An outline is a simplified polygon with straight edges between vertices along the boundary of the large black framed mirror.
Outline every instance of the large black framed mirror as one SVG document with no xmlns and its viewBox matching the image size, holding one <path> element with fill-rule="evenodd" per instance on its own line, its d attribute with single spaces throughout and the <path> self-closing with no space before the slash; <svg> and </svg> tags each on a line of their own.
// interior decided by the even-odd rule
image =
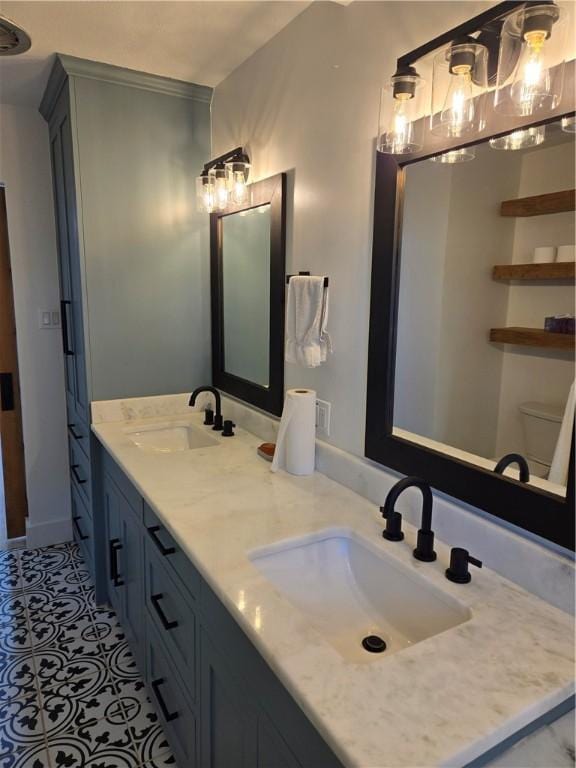
<svg viewBox="0 0 576 768">
<path fill-rule="evenodd" d="M 537 122 L 489 113 L 486 128 L 474 143 L 433 137 L 426 126 L 425 151 L 400 157 L 377 152 L 376 168 L 365 455 L 397 471 L 423 477 L 432 487 L 564 547 L 574 550 L 574 422 L 564 418 L 570 409 L 569 394 L 574 381 L 574 336 L 545 332 L 545 317 L 574 313 L 574 133 L 565 130 L 574 114 L 574 62 L 569 62 L 564 100 L 554 112 Z M 522 150 L 498 150 L 501 138 L 528 126 L 545 138 Z M 515 452 L 527 458 L 531 474 L 527 483 L 513 466 L 502 475 L 493 471 L 500 456 Z M 563 420 L 569 425 L 567 442 L 564 428 L 564 470 L 552 476 Z M 469 162 L 439 162 L 440 155 L 459 148 L 476 157 Z"/>
<path fill-rule="evenodd" d="M 213 385 L 222 391 L 275 415 L 281 415 L 284 395 L 284 314 L 285 291 L 286 193 L 286 174 L 279 174 L 248 186 L 248 202 L 240 205 L 232 203 L 224 211 L 211 214 L 210 225 L 212 340 L 212 369 Z"/>
</svg>

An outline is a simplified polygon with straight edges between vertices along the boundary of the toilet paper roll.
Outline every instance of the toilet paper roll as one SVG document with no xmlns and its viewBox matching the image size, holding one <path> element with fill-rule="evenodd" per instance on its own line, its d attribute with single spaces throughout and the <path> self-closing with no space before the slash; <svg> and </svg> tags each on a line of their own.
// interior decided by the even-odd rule
<svg viewBox="0 0 576 768">
<path fill-rule="evenodd" d="M 286 392 L 284 404 L 271 471 L 275 472 L 280 468 L 284 468 L 288 472 L 295 475 L 309 475 L 314 472 L 315 464 L 315 423 L 316 391 L 307 389 L 293 389 Z"/>
</svg>

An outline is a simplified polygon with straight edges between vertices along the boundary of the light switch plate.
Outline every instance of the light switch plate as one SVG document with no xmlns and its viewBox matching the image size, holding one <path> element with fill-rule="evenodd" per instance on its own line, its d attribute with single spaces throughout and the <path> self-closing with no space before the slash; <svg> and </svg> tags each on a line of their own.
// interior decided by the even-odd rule
<svg viewBox="0 0 576 768">
<path fill-rule="evenodd" d="M 317 399 L 316 402 L 316 432 L 318 436 L 330 437 L 330 427 L 331 403 L 329 402 Z"/>
<path fill-rule="evenodd" d="M 39 328 L 50 330 L 60 328 L 60 313 L 58 310 L 42 309 L 38 309 L 38 318 Z"/>
</svg>

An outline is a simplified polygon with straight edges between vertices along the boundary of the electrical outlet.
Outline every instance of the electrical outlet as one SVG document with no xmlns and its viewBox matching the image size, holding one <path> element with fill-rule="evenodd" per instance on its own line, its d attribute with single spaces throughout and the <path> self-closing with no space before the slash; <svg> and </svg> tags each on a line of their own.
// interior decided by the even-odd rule
<svg viewBox="0 0 576 768">
<path fill-rule="evenodd" d="M 316 402 L 316 431 L 319 436 L 330 437 L 330 425 L 331 405 L 329 402 L 317 399 Z"/>
</svg>

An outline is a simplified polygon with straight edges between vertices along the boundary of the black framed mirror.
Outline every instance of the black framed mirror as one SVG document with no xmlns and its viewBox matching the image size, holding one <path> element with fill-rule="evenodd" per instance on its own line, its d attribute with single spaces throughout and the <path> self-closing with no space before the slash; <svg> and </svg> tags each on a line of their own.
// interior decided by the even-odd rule
<svg viewBox="0 0 576 768">
<path fill-rule="evenodd" d="M 400 157 L 377 152 L 376 169 L 365 456 L 402 473 L 419 475 L 438 490 L 569 549 L 574 550 L 574 438 L 573 416 L 564 445 L 563 476 L 549 482 L 574 379 L 574 335 L 549 335 L 544 329 L 546 316 L 574 312 L 574 134 L 563 129 L 574 115 L 574 62 L 569 63 L 564 101 L 540 122 L 489 114 L 485 130 L 472 142 L 436 138 L 425 127 L 426 151 Z M 535 129 L 546 138 L 521 151 L 498 151 L 499 138 L 526 127 Z M 528 483 L 511 467 L 503 476 L 493 471 L 503 453 L 518 453 L 526 457 L 531 470 Z M 439 155 L 461 148 L 476 157 L 469 163 L 438 162 Z M 538 263 L 551 256 L 536 248 L 563 246 L 561 261 Z M 528 338 L 521 331 L 534 331 Z"/>
<path fill-rule="evenodd" d="M 210 214 L 212 342 L 212 369 L 213 385 L 222 391 L 275 415 L 281 415 L 284 392 L 284 313 L 285 291 L 286 191 L 286 174 L 279 174 L 248 186 L 248 203 L 238 205 L 231 203 L 225 211 Z"/>
</svg>

